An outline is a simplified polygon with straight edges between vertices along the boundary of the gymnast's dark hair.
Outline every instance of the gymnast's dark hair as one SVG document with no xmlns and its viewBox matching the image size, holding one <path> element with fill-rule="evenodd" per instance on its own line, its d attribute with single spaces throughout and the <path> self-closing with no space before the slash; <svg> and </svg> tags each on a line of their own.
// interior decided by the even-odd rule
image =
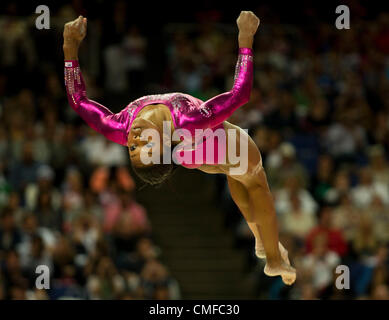
<svg viewBox="0 0 389 320">
<path fill-rule="evenodd" d="M 139 178 L 148 185 L 155 187 L 161 187 L 165 181 L 167 181 L 173 174 L 179 166 L 175 163 L 173 161 L 169 164 L 163 164 L 163 163 L 151 165 L 152 166 L 143 166 L 137 167 L 133 165 L 131 161 L 130 161 L 132 169 Z M 162 162 L 162 158 L 161 161 Z"/>
<path fill-rule="evenodd" d="M 137 167 L 131 164 L 133 170 L 138 177 L 144 182 L 149 185 L 156 187 L 160 187 L 167 180 L 171 177 L 174 172 L 179 166 L 173 162 L 170 164 L 155 164 L 151 166 Z"/>
</svg>

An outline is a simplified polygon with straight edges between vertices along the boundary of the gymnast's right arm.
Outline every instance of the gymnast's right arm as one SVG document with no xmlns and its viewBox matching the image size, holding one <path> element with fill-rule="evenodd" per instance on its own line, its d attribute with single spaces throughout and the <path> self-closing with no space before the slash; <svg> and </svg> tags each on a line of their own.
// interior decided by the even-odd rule
<svg viewBox="0 0 389 320">
<path fill-rule="evenodd" d="M 124 110 L 116 114 L 112 113 L 109 109 L 98 103 L 87 98 L 85 84 L 79 67 L 78 58 L 78 49 L 81 42 L 84 38 L 86 34 L 86 26 L 87 20 L 81 16 L 79 18 L 66 24 L 64 30 L 64 42 L 63 46 L 65 62 L 65 83 L 69 104 L 91 128 L 102 134 L 111 141 L 127 146 L 126 126 L 128 123 L 129 114 Z"/>
</svg>

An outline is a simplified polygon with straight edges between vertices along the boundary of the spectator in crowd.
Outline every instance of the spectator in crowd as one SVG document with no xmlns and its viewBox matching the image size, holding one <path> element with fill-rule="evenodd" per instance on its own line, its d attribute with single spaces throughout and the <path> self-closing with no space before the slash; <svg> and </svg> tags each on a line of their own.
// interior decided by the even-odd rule
<svg viewBox="0 0 389 320">
<path fill-rule="evenodd" d="M 106 139 L 101 135 L 91 129 L 90 128 L 91 134 L 82 142 L 82 150 L 87 158 L 89 163 L 96 166 L 105 166 L 109 167 L 116 166 L 122 166 L 127 164 L 127 160 L 128 156 L 125 148 Z"/>
<path fill-rule="evenodd" d="M 304 239 L 316 224 L 316 216 L 309 212 L 304 211 L 301 205 L 300 198 L 296 194 L 292 194 L 290 199 L 291 205 L 291 210 L 286 212 L 282 215 L 281 226 L 281 230 L 293 236 L 298 240 L 303 241 Z"/>
<path fill-rule="evenodd" d="M 10 208 L 5 208 L 2 212 L 1 216 L 0 233 L 0 251 L 16 250 L 17 246 L 21 241 L 21 235 L 15 223 L 13 212 Z"/>
<path fill-rule="evenodd" d="M 345 242 L 343 232 L 340 230 L 334 229 L 333 224 L 333 209 L 330 207 L 323 207 L 320 212 L 319 217 L 319 224 L 311 230 L 306 239 L 306 249 L 309 254 L 314 250 L 315 239 L 323 234 L 325 235 L 325 241 L 323 241 L 324 245 L 330 250 L 336 253 L 340 256 L 346 255 L 347 249 L 347 243 Z"/>
<path fill-rule="evenodd" d="M 374 183 L 380 183 L 384 185 L 389 185 L 389 166 L 385 157 L 385 152 L 384 148 L 380 145 L 377 145 L 370 147 L 368 154 L 370 162 L 369 163 L 373 178 Z"/>
<path fill-rule="evenodd" d="M 123 41 L 124 61 L 124 67 L 127 72 L 128 81 L 129 83 L 130 91 L 133 91 L 133 95 L 136 96 L 142 95 L 144 88 L 145 84 L 144 77 L 146 66 L 146 58 L 147 40 L 142 34 L 139 29 L 135 24 L 129 27 L 127 34 L 124 37 Z"/>
<path fill-rule="evenodd" d="M 304 212 L 308 214 L 314 215 L 318 209 L 318 205 L 308 190 L 302 187 L 300 178 L 299 180 L 297 176 L 290 174 L 285 180 L 283 188 L 279 189 L 275 192 L 276 204 L 276 209 L 279 214 L 282 215 L 293 210 L 292 207 L 292 199 L 298 199 L 299 205 Z"/>
<path fill-rule="evenodd" d="M 329 249 L 327 234 L 323 232 L 324 233 L 317 234 L 313 241 L 313 247 L 311 253 L 304 257 L 302 266 L 304 270 L 301 272 L 306 272 L 311 279 L 313 288 L 319 295 L 325 289 L 332 284 L 333 280 L 333 276 L 335 267 L 339 265 L 340 261 L 340 257 L 336 252 Z"/>
<path fill-rule="evenodd" d="M 332 180 L 330 187 L 323 195 L 324 199 L 323 199 L 325 204 L 332 205 L 338 204 L 341 200 L 343 196 L 347 196 L 351 194 L 351 184 L 349 171 L 345 169 L 339 169 L 336 173 Z"/>
<path fill-rule="evenodd" d="M 51 167 L 47 165 L 43 165 L 38 168 L 37 173 L 37 179 L 36 183 L 30 183 L 26 188 L 24 196 L 25 203 L 26 209 L 33 211 L 37 208 L 38 204 L 38 199 L 41 192 L 46 192 L 50 195 L 51 205 L 54 210 L 59 210 L 61 205 L 61 196 L 59 192 L 53 185 L 53 181 L 55 177 L 55 173 Z"/>
<path fill-rule="evenodd" d="M 335 229 L 341 230 L 344 232 L 344 236 L 346 241 L 351 241 L 355 237 L 363 212 L 359 209 L 354 206 L 349 193 L 342 196 L 339 202 L 339 205 L 334 209 L 333 213 L 332 224 Z"/>
<path fill-rule="evenodd" d="M 133 229 L 140 233 L 147 233 L 150 229 L 150 225 L 146 215 L 145 209 L 141 205 L 137 204 L 133 197 L 126 192 L 120 190 L 117 201 L 113 201 L 105 207 L 105 212 L 104 227 L 106 231 L 110 232 L 113 228 L 125 215 L 129 217 L 131 224 Z"/>
<path fill-rule="evenodd" d="M 374 182 L 371 170 L 367 167 L 360 169 L 359 174 L 360 180 L 358 185 L 352 189 L 351 193 L 354 202 L 357 207 L 361 208 L 365 208 L 369 206 L 372 202 L 374 198 L 379 198 L 379 200 L 383 202 L 385 206 L 389 206 L 389 186 L 379 182 Z"/>
<path fill-rule="evenodd" d="M 31 142 L 25 142 L 23 146 L 22 153 L 22 158 L 20 161 L 16 161 L 10 164 L 10 171 L 9 180 L 11 185 L 13 189 L 19 191 L 17 192 L 23 191 L 27 187 L 28 183 L 35 183 L 37 176 L 37 171 L 39 164 L 35 160 L 33 154 L 33 147 Z"/>
<path fill-rule="evenodd" d="M 308 178 L 307 173 L 303 166 L 297 161 L 296 156 L 296 151 L 293 145 L 285 142 L 280 145 L 278 153 L 272 153 L 271 157 L 268 158 L 267 163 L 267 170 L 270 181 L 269 183 L 276 188 L 279 188 L 283 186 L 287 178 L 293 175 L 299 182 L 300 186 L 304 188 L 308 187 Z"/>
<path fill-rule="evenodd" d="M 314 186 L 312 193 L 314 197 L 319 203 L 323 203 L 325 200 L 325 196 L 328 190 L 331 189 L 332 181 L 332 176 L 334 172 L 334 164 L 333 160 L 331 156 L 325 154 L 319 157 L 316 172 L 312 178 L 311 185 Z"/>
</svg>

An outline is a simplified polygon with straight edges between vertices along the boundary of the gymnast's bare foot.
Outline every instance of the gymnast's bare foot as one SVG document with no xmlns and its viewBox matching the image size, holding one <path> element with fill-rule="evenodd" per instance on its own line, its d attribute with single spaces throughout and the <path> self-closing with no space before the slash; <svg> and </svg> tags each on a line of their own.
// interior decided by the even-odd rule
<svg viewBox="0 0 389 320">
<path fill-rule="evenodd" d="M 277 264 L 271 265 L 268 261 L 264 269 L 264 273 L 268 276 L 281 276 L 283 281 L 286 285 L 291 285 L 295 282 L 296 278 L 296 272 L 295 268 L 292 267 L 283 261 L 280 261 L 282 262 Z"/>
<path fill-rule="evenodd" d="M 267 263 L 264 270 L 264 273 L 269 276 L 276 276 L 281 275 L 282 279 L 285 284 L 290 285 L 294 283 L 296 279 L 296 272 L 295 268 L 291 267 L 290 262 L 288 256 L 288 252 L 279 241 L 279 248 L 282 259 L 282 263 Z M 260 249 L 260 246 L 257 247 L 258 242 L 256 245 L 256 254 L 260 259 L 260 254 L 263 258 L 267 258 L 262 245 L 262 250 L 257 250 Z"/>
</svg>

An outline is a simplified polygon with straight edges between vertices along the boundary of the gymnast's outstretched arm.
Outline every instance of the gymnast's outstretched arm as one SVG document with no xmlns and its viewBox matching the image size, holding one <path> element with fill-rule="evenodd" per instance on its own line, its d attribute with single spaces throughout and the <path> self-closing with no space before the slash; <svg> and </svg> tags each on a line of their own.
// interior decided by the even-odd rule
<svg viewBox="0 0 389 320">
<path fill-rule="evenodd" d="M 207 101 L 201 106 L 202 118 L 196 117 L 193 123 L 189 124 L 189 127 L 205 129 L 214 127 L 228 119 L 239 107 L 245 104 L 249 101 L 253 82 L 253 52 L 252 48 L 254 36 L 259 26 L 259 19 L 251 12 L 243 11 L 237 20 L 237 24 L 239 29 L 239 54 L 236 66 L 233 86 L 231 90 L 221 94 Z"/>
<path fill-rule="evenodd" d="M 65 83 L 69 104 L 91 128 L 102 134 L 111 141 L 127 146 L 126 128 L 129 118 L 128 112 L 124 109 L 120 112 L 115 114 L 102 105 L 87 98 L 85 84 L 81 73 L 78 61 L 78 49 L 81 42 L 84 38 L 86 34 L 86 28 L 87 20 L 81 16 L 79 18 L 66 24 L 64 30 L 64 42 L 63 46 L 65 62 Z"/>
</svg>

